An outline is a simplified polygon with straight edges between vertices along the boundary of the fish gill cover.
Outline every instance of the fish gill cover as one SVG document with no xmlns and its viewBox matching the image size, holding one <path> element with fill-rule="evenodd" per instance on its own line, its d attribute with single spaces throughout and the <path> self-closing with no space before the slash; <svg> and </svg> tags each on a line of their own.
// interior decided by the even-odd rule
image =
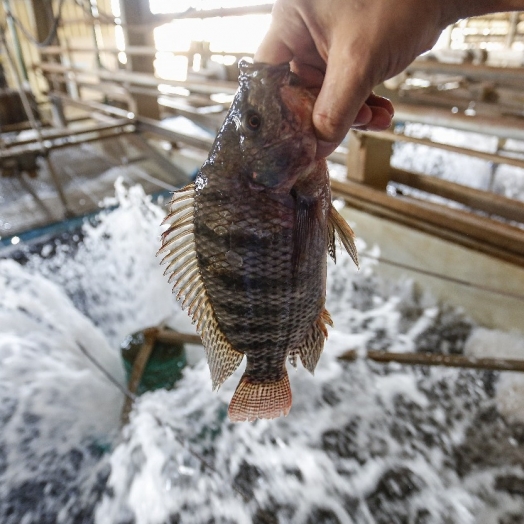
<svg viewBox="0 0 524 524">
<path fill-rule="evenodd" d="M 417 293 L 409 281 L 389 286 L 378 281 L 368 260 L 357 274 L 347 256 L 328 266 L 327 304 L 336 323 L 314 377 L 306 373 L 290 373 L 296 404 L 287 418 L 250 424 L 231 424 L 226 420 L 227 404 L 238 376 L 227 382 L 218 394 L 212 394 L 209 372 L 203 359 L 188 369 L 175 390 L 147 393 L 136 403 L 129 426 L 119 433 L 119 413 L 124 397 L 77 348 L 79 342 L 121 382 L 124 374 L 117 357 L 119 340 L 128 333 L 168 318 L 180 329 L 192 328 L 170 295 L 154 256 L 161 208 L 153 205 L 138 187 L 117 187 L 118 208 L 104 215 L 98 225 L 85 227 L 85 242 L 73 253 L 64 245 L 53 258 L 33 257 L 24 268 L 10 260 L 0 261 L 0 523 L 23 524 L 298 523 L 472 523 L 506 524 L 518 522 L 524 512 L 524 425 L 502 413 L 522 413 L 522 382 L 515 374 L 371 364 L 363 360 L 345 364 L 335 357 L 344 349 L 426 350 L 459 353 L 469 348 L 486 351 L 498 346 L 523 351 L 523 337 L 476 328 L 462 315 Z"/>
</svg>

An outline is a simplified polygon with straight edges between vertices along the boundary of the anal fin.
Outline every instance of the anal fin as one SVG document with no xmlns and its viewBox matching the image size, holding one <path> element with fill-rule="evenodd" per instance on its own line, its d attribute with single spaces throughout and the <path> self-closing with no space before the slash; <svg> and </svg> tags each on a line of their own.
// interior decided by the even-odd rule
<svg viewBox="0 0 524 524">
<path fill-rule="evenodd" d="M 309 372 L 313 374 L 324 347 L 324 342 L 328 335 L 326 325 L 334 326 L 330 314 L 326 309 L 323 309 L 318 318 L 312 326 L 303 341 L 297 348 L 293 350 L 293 354 L 298 354 L 303 365 Z"/>
<path fill-rule="evenodd" d="M 202 332 L 202 340 L 206 352 L 206 356 L 210 371 L 212 380 L 212 386 L 214 390 L 219 388 L 222 384 L 239 366 L 244 356 L 244 354 L 234 349 L 225 336 L 219 328 L 218 323 L 213 315 Z"/>
<path fill-rule="evenodd" d="M 351 228 L 337 210 L 331 204 L 328 220 L 329 236 L 328 251 L 334 261 L 335 259 L 334 233 L 336 232 L 342 244 L 358 268 L 359 268 L 359 263 L 357 251 L 354 240 L 355 236 Z"/>
<path fill-rule="evenodd" d="M 255 383 L 250 381 L 249 377 L 244 374 L 238 386 L 230 403 L 228 411 L 229 418 L 232 422 L 253 421 L 257 419 L 272 419 L 281 416 L 286 416 L 289 412 L 292 402 L 291 390 L 287 371 L 285 375 L 280 381 L 265 383 Z"/>
</svg>

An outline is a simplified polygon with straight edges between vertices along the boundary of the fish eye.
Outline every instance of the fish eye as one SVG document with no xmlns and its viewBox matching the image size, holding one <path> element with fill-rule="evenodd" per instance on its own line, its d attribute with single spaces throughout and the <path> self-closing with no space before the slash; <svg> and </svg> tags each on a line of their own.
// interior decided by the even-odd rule
<svg viewBox="0 0 524 524">
<path fill-rule="evenodd" d="M 252 110 L 245 115 L 244 120 L 244 127 L 251 131 L 257 131 L 261 127 L 262 121 L 261 117 L 256 111 Z"/>
</svg>

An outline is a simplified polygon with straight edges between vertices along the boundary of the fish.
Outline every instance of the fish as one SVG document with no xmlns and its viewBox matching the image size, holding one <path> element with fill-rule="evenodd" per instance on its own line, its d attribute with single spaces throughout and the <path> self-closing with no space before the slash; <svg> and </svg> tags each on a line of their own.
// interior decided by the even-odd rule
<svg viewBox="0 0 524 524">
<path fill-rule="evenodd" d="M 358 267 L 358 258 L 353 231 L 333 206 L 326 158 L 316 159 L 317 140 L 312 120 L 315 97 L 291 70 L 289 63 L 272 65 L 241 60 L 239 64 L 239 87 L 207 158 L 193 182 L 173 194 L 159 253 L 165 253 L 162 262 L 177 299 L 188 313 L 202 339 L 214 391 L 247 359 L 246 368 L 229 404 L 228 415 L 232 422 L 272 419 L 289 413 L 292 397 L 286 361 L 296 368 L 298 359 L 309 372 L 314 373 L 328 335 L 327 327 L 334 324 L 325 306 L 328 253 L 335 260 L 336 235 Z"/>
</svg>

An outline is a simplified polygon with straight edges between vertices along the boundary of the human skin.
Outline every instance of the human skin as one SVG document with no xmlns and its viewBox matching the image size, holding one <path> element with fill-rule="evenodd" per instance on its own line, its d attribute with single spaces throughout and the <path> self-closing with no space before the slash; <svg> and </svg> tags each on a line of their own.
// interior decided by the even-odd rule
<svg viewBox="0 0 524 524">
<path fill-rule="evenodd" d="M 291 61 L 293 70 L 307 86 L 318 93 L 313 113 L 313 120 L 318 140 L 317 156 L 328 156 L 343 139 L 351 127 L 378 131 L 389 127 L 394 113 L 393 106 L 387 99 L 374 95 L 372 91 L 375 86 L 403 71 L 417 56 L 433 47 L 444 28 L 462 18 L 497 12 L 524 10 L 524 0 L 286 0 L 285 0 L 276 0 L 272 14 L 272 23 L 255 56 L 254 60 L 274 64 Z"/>
</svg>

